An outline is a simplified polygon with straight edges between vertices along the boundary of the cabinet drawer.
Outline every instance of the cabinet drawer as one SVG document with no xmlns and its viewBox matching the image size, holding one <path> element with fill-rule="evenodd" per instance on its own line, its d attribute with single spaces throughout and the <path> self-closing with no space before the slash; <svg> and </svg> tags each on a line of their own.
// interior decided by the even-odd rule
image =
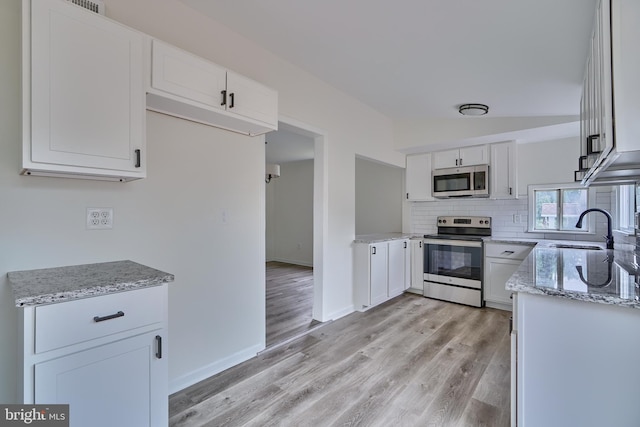
<svg viewBox="0 0 640 427">
<path fill-rule="evenodd" d="M 533 248 L 533 246 L 516 244 L 488 243 L 485 246 L 485 257 L 507 258 L 508 259 L 524 260 L 529 253 Z"/>
<path fill-rule="evenodd" d="M 35 307 L 35 352 L 39 353 L 148 325 L 163 321 L 164 298 L 166 291 L 166 286 L 158 286 L 149 288 L 124 292 Z"/>
</svg>

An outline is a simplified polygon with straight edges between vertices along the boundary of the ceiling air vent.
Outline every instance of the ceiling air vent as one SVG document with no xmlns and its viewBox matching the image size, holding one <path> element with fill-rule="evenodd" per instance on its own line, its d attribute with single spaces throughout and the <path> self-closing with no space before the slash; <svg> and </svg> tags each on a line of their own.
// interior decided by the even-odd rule
<svg viewBox="0 0 640 427">
<path fill-rule="evenodd" d="M 96 13 L 103 15 L 105 14 L 105 6 L 103 0 L 66 0 L 81 7 Z"/>
</svg>

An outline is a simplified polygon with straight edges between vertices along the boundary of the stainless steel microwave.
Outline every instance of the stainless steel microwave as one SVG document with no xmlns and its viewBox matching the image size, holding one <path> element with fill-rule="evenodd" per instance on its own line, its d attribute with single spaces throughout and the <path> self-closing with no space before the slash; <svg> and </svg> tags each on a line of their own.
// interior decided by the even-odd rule
<svg viewBox="0 0 640 427">
<path fill-rule="evenodd" d="M 436 169 L 432 172 L 433 196 L 439 198 L 462 197 L 489 197 L 489 165 L 481 165 L 440 169 Z"/>
</svg>

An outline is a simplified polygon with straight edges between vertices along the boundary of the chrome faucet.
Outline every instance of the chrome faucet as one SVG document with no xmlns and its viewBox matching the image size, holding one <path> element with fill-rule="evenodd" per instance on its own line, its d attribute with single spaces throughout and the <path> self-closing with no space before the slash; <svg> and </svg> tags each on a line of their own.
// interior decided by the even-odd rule
<svg viewBox="0 0 640 427">
<path fill-rule="evenodd" d="M 602 209 L 596 208 L 592 208 L 586 210 L 581 213 L 577 222 L 575 226 L 577 228 L 582 228 L 582 222 L 583 218 L 586 214 L 590 212 L 597 211 L 603 213 L 607 218 L 607 236 L 603 236 L 605 239 L 606 245 L 606 249 L 614 249 L 614 240 L 612 232 L 612 218 L 609 212 Z"/>
</svg>

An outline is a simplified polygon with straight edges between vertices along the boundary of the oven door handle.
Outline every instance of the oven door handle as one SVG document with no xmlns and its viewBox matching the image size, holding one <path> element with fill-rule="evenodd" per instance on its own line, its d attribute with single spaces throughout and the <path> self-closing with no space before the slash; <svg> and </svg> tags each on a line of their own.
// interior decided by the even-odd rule
<svg viewBox="0 0 640 427">
<path fill-rule="evenodd" d="M 482 247 L 482 241 L 456 240 L 444 239 L 440 239 L 434 238 L 436 239 L 424 239 L 423 241 L 425 245 L 431 244 L 434 245 L 459 246 L 457 247 Z"/>
</svg>

